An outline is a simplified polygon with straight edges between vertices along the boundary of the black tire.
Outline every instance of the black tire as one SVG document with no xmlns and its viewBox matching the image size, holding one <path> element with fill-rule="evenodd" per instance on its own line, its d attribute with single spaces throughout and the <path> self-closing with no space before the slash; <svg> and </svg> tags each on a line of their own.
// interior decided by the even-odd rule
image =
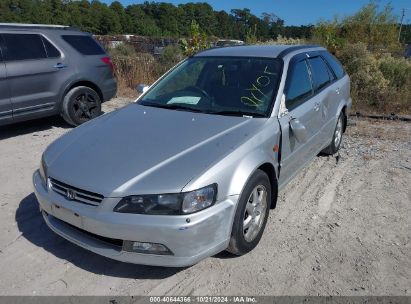
<svg viewBox="0 0 411 304">
<path fill-rule="evenodd" d="M 271 185 L 268 176 L 262 170 L 257 170 L 251 177 L 244 188 L 238 203 L 232 229 L 230 242 L 227 251 L 236 255 L 243 255 L 254 249 L 258 244 L 262 236 L 268 218 L 271 201 Z M 247 240 L 247 233 L 252 233 L 248 229 L 244 229 L 244 224 L 250 216 L 255 220 L 255 214 L 252 215 L 247 213 L 246 207 L 250 200 L 254 190 L 259 188 L 257 187 L 262 187 L 261 189 L 265 188 L 266 192 L 266 204 L 265 209 L 259 213 L 265 217 L 261 219 L 261 225 L 257 225 L 259 228 L 258 232 L 254 232 L 255 236 Z M 259 223 L 257 220 L 252 223 Z M 254 236 L 250 234 L 250 237 Z"/>
<path fill-rule="evenodd" d="M 73 126 L 77 126 L 101 115 L 101 100 L 97 92 L 90 88 L 85 86 L 79 86 L 70 90 L 65 96 L 63 100 L 62 106 L 62 110 L 61 114 L 64 120 L 69 124 Z"/>
<path fill-rule="evenodd" d="M 342 138 L 345 126 L 344 127 L 345 121 L 344 114 L 340 113 L 333 135 L 332 140 L 329 146 L 326 147 L 322 152 L 322 153 L 330 155 L 332 155 L 338 152 L 340 148 L 342 140 Z M 338 141 L 336 138 L 339 136 L 339 137 Z"/>
</svg>

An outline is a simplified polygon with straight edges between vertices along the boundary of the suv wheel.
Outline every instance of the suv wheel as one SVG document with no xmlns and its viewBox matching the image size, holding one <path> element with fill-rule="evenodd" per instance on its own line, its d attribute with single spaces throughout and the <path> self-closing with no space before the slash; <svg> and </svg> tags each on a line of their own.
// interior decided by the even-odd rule
<svg viewBox="0 0 411 304">
<path fill-rule="evenodd" d="M 62 110 L 62 116 L 66 122 L 73 126 L 77 126 L 92 119 L 101 115 L 101 101 L 99 96 L 96 91 L 88 87 L 83 86 L 79 86 L 72 89 L 66 94 L 63 101 Z"/>
<path fill-rule="evenodd" d="M 268 217 L 271 200 L 271 188 L 268 176 L 262 170 L 257 170 L 252 176 L 246 185 L 239 200 L 233 224 L 230 242 L 227 251 L 228 251 L 236 255 L 242 255 L 250 251 L 256 247 L 262 236 Z"/>
<path fill-rule="evenodd" d="M 322 151 L 323 153 L 331 155 L 336 153 L 339 149 L 342 141 L 342 137 L 344 128 L 344 114 L 340 113 L 333 135 L 332 140 L 329 146 Z"/>
</svg>

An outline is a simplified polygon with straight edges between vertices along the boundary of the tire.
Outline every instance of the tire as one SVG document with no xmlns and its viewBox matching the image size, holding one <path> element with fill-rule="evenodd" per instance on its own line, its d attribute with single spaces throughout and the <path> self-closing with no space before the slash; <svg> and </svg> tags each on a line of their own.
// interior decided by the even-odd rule
<svg viewBox="0 0 411 304">
<path fill-rule="evenodd" d="M 244 188 L 239 200 L 232 228 L 231 237 L 227 251 L 236 255 L 242 255 L 247 253 L 254 249 L 258 244 L 262 236 L 268 217 L 271 201 L 271 186 L 268 176 L 262 170 L 257 170 L 251 177 Z M 246 223 L 249 223 L 249 228 L 244 228 Z M 258 202 L 257 206 L 255 202 L 256 197 Z M 264 190 L 265 192 L 265 204 L 264 201 Z"/>
<path fill-rule="evenodd" d="M 344 114 L 340 113 L 333 135 L 332 140 L 329 146 L 325 148 L 322 152 L 329 155 L 332 155 L 339 151 L 341 145 L 343 132 L 344 132 L 344 121 L 345 123 Z"/>
<path fill-rule="evenodd" d="M 69 124 L 73 126 L 77 126 L 101 115 L 101 100 L 97 92 L 90 88 L 85 86 L 79 86 L 70 90 L 64 97 L 62 106 L 62 110 L 61 114 L 64 120 Z"/>
</svg>

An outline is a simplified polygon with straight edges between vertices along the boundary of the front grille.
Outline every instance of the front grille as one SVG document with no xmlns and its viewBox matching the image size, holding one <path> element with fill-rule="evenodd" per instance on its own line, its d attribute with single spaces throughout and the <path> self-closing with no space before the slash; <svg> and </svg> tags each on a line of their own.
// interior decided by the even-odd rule
<svg viewBox="0 0 411 304">
<path fill-rule="evenodd" d="M 55 192 L 63 196 L 67 199 L 81 203 L 94 206 L 98 206 L 104 198 L 104 196 L 100 194 L 80 189 L 66 184 L 57 180 L 50 178 L 51 189 Z"/>
</svg>

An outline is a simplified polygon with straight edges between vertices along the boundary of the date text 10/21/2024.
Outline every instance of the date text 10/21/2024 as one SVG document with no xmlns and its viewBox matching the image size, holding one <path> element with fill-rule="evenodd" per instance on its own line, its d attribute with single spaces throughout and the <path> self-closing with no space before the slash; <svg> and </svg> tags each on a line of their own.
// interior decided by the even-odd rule
<svg viewBox="0 0 411 304">
<path fill-rule="evenodd" d="M 245 296 L 187 296 L 163 296 L 161 297 L 150 297 L 149 299 L 150 303 L 257 303 L 257 299 L 255 297 Z"/>
</svg>

